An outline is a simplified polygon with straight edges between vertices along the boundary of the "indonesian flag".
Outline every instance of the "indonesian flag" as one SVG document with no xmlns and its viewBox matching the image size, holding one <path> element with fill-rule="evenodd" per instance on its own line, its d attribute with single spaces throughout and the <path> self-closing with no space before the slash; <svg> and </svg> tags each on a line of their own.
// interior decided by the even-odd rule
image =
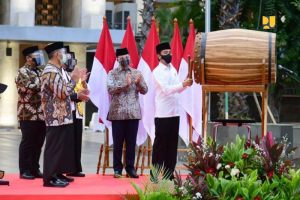
<svg viewBox="0 0 300 200">
<path fill-rule="evenodd" d="M 187 113 L 191 116 L 192 120 L 192 125 L 194 129 L 194 133 L 195 133 L 199 136 L 201 136 L 202 128 L 202 86 L 198 84 L 194 83 L 193 84 L 193 85 L 185 90 L 180 94 L 180 103 Z M 188 56 L 192 61 L 194 58 L 194 50 L 195 36 L 195 32 L 194 25 L 192 20 L 190 20 L 189 30 L 189 34 L 182 59 L 181 62 L 179 70 L 179 77 L 180 81 L 181 81 L 185 80 L 188 74 Z"/>
<path fill-rule="evenodd" d="M 137 48 L 133 32 L 131 25 L 130 17 L 128 17 L 127 20 L 127 26 L 126 30 L 121 46 L 121 48 L 127 48 L 128 51 L 130 56 L 132 67 L 136 69 L 138 65 L 139 61 L 139 57 Z"/>
<path fill-rule="evenodd" d="M 128 17 L 127 20 L 127 26 L 126 30 L 121 46 L 121 48 L 127 48 L 128 51 L 130 56 L 131 61 L 131 65 L 133 68 L 137 68 L 139 60 L 138 52 L 135 40 L 132 29 L 130 19 L 130 17 Z M 142 144 L 146 141 L 147 137 L 147 133 L 143 125 L 143 123 L 144 122 L 140 121 L 138 130 L 137 139 L 136 143 L 138 146 Z M 141 99 L 143 95 L 140 94 L 139 96 L 140 100 L 142 116 L 143 116 L 143 109 Z"/>
<path fill-rule="evenodd" d="M 156 52 L 156 45 L 159 44 L 159 38 L 157 33 L 155 19 L 153 18 L 151 23 L 151 27 L 144 47 L 140 61 L 139 60 L 138 70 L 140 70 L 144 77 L 146 83 L 148 87 L 148 92 L 144 95 L 140 95 L 142 104 L 140 105 L 142 106 L 144 111 L 142 120 L 145 128 L 151 139 L 152 143 L 154 142 L 155 132 L 155 126 L 154 122 L 155 112 L 155 96 L 154 81 L 153 77 L 152 72 L 158 64 L 158 60 Z"/>
<path fill-rule="evenodd" d="M 171 41 L 171 45 L 172 59 L 172 64 L 178 72 L 178 68 L 179 69 L 183 54 L 183 49 L 182 42 L 180 34 L 180 32 L 178 24 L 176 17 L 174 20 L 174 26 L 173 37 Z"/>
<path fill-rule="evenodd" d="M 180 34 L 180 32 L 178 24 L 177 19 L 174 19 L 174 28 L 173 37 L 171 43 L 172 60 L 172 64 L 178 72 L 179 69 L 183 54 L 183 49 L 182 42 Z M 189 124 L 186 111 L 185 110 L 180 104 L 179 107 L 180 122 L 179 129 L 179 135 L 185 143 L 187 146 L 189 143 Z"/>
<path fill-rule="evenodd" d="M 90 94 L 90 98 L 93 103 L 98 109 L 98 114 L 99 120 L 101 120 L 109 131 L 109 143 L 111 144 L 113 143 L 112 136 L 112 131 L 111 122 L 106 119 L 109 109 L 110 101 L 109 94 L 108 94 L 106 81 L 108 73 L 114 66 L 116 59 L 116 57 L 112 41 L 106 19 L 104 16 L 103 21 L 103 27 L 102 31 L 97 47 L 90 76 L 89 80 Z"/>
</svg>

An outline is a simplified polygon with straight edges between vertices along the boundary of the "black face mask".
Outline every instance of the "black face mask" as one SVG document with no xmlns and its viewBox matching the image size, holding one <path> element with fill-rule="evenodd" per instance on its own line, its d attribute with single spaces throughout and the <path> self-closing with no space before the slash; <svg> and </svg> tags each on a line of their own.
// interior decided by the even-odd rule
<svg viewBox="0 0 300 200">
<path fill-rule="evenodd" d="M 165 55 L 161 55 L 161 57 L 168 65 L 172 60 L 172 56 L 169 54 Z"/>
<path fill-rule="evenodd" d="M 121 58 L 120 61 L 120 65 L 123 67 L 128 67 L 130 65 L 130 61 L 129 57 L 125 57 L 127 58 Z"/>
</svg>

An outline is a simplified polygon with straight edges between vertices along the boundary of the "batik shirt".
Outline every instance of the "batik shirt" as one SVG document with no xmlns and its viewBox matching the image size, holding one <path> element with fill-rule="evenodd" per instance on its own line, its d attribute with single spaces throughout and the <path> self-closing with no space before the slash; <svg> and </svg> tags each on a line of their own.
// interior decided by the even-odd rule
<svg viewBox="0 0 300 200">
<path fill-rule="evenodd" d="M 34 68 L 34 69 L 29 66 L 30 65 L 25 64 L 25 66 L 21 67 L 18 71 L 18 73 L 15 79 L 16 87 L 17 85 L 18 98 L 17 111 L 18 119 L 19 121 L 28 120 L 35 121 L 44 120 L 44 117 L 41 104 L 41 79 L 40 81 L 41 74 L 41 70 Z"/>
<path fill-rule="evenodd" d="M 129 67 L 125 70 L 119 66 L 109 72 L 107 79 L 107 84 L 108 92 L 111 96 L 111 101 L 108 115 L 107 120 L 118 120 L 137 119 L 141 119 L 141 110 L 139 102 L 139 93 L 146 94 L 148 90 L 148 88 L 142 76 L 138 85 L 136 85 L 135 81 L 138 74 L 141 74 L 141 72 L 135 69 Z M 127 87 L 126 74 L 131 73 L 132 80 L 131 84 Z"/>
<path fill-rule="evenodd" d="M 42 104 L 43 110 L 45 117 L 46 126 L 58 126 L 66 124 L 70 124 L 73 123 L 71 107 L 71 102 L 70 97 L 76 84 L 72 79 L 68 82 L 64 79 L 62 73 L 62 69 L 48 63 L 45 68 L 42 74 L 42 89 L 41 87 L 42 95 Z"/>
</svg>

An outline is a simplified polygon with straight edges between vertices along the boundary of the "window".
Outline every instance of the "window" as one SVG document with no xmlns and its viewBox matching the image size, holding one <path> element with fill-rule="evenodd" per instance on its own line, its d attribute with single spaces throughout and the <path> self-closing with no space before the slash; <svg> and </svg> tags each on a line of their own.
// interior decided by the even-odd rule
<svg viewBox="0 0 300 200">
<path fill-rule="evenodd" d="M 35 9 L 35 24 L 38 25 L 42 25 L 59 26 L 61 25 L 62 13 L 62 0 L 36 0 Z"/>
<path fill-rule="evenodd" d="M 105 13 L 107 21 L 109 28 L 112 28 L 112 24 L 113 26 L 112 21 L 112 10 L 106 10 L 106 15 Z"/>
<path fill-rule="evenodd" d="M 127 25 L 127 17 L 130 16 L 130 12 L 128 11 L 124 11 L 124 20 L 123 18 L 124 22 L 123 20 L 124 28 L 122 29 L 126 29 Z"/>
<path fill-rule="evenodd" d="M 122 11 L 118 11 L 120 12 L 116 12 L 115 19 L 114 28 L 117 29 L 122 29 Z"/>
</svg>

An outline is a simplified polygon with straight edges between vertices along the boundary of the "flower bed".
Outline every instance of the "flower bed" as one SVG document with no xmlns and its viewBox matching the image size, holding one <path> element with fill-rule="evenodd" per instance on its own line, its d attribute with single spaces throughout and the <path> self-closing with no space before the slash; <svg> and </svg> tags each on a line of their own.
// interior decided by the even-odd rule
<svg viewBox="0 0 300 200">
<path fill-rule="evenodd" d="M 295 200 L 300 199 L 300 170 L 296 170 L 290 155 L 297 148 L 288 148 L 287 139 L 283 138 L 281 142 L 276 143 L 271 133 L 267 133 L 266 137 L 259 140 L 258 137 L 253 141 L 247 141 L 237 136 L 235 143 L 228 144 L 224 146 L 216 144 L 214 141 L 210 140 L 205 144 L 201 141 L 191 144 L 186 167 L 188 168 L 189 174 L 184 181 L 177 172 L 173 183 L 164 180 L 158 183 L 157 190 L 147 190 L 151 184 L 147 183 L 144 191 L 139 188 L 135 187 L 138 191 L 140 199 L 181 199 L 188 200 L 192 199 L 215 200 L 219 199 L 222 200 Z"/>
<path fill-rule="evenodd" d="M 213 141 L 208 141 L 207 144 L 200 142 L 192 144 L 188 162 L 187 167 L 189 171 L 189 175 L 184 182 L 181 178 L 178 174 L 175 181 L 175 196 L 179 199 L 218 199 L 225 200 L 229 199 L 242 200 L 266 200 L 270 199 L 275 200 L 300 199 L 300 170 L 294 169 L 293 161 L 290 154 L 297 148 L 292 148 L 288 149 L 287 139 L 283 138 L 282 142 L 276 144 L 270 131 L 261 141 L 256 137 L 255 141 L 247 141 L 237 136 L 235 143 L 228 144 L 224 146 L 218 145 Z"/>
</svg>

